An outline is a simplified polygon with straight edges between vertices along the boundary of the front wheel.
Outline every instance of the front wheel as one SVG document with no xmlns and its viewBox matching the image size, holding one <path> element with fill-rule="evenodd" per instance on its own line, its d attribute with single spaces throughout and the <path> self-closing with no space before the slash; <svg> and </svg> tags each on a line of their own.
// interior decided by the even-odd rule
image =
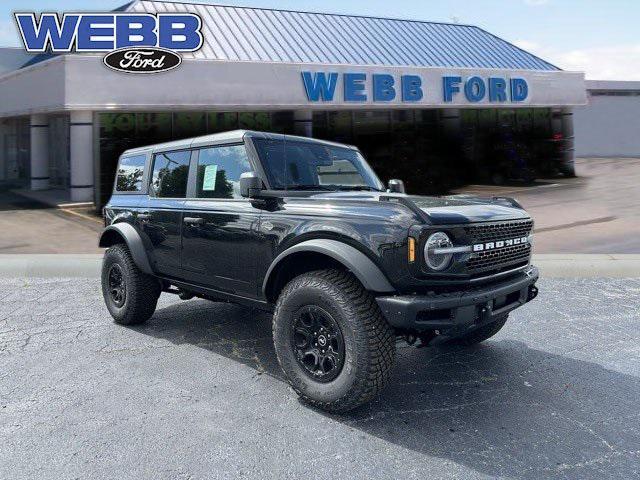
<svg viewBox="0 0 640 480">
<path fill-rule="evenodd" d="M 141 324 L 150 318 L 154 313 L 161 290 L 160 282 L 155 278 L 142 272 L 136 265 L 126 245 L 122 244 L 116 244 L 106 250 L 103 261 L 101 280 L 102 280 L 102 291 L 106 306 L 115 322 L 124 325 Z"/>
<path fill-rule="evenodd" d="M 280 365 L 294 390 L 307 402 L 319 408 L 332 412 L 347 412 L 373 399 L 386 383 L 395 357 L 395 334 L 384 318 L 374 298 L 351 273 L 334 270 L 324 270 L 311 272 L 298 276 L 286 285 L 277 302 L 273 322 L 273 334 L 276 353 Z"/>
</svg>

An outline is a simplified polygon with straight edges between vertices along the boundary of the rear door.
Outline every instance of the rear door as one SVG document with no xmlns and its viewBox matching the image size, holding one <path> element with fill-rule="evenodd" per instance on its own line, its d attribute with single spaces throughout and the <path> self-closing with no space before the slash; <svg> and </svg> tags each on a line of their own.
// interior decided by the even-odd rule
<svg viewBox="0 0 640 480">
<path fill-rule="evenodd" d="M 249 200 L 241 197 L 239 191 L 239 180 L 242 173 L 254 170 L 244 144 L 223 144 L 203 147 L 194 151 L 190 192 L 184 208 L 182 250 L 183 268 L 187 277 L 196 279 L 197 283 L 222 291 L 252 298 L 256 298 L 256 264 L 257 228 L 261 211 Z"/>
<path fill-rule="evenodd" d="M 145 204 L 147 191 L 149 164 L 149 152 L 141 151 L 137 152 L 127 152 L 120 157 L 116 171 L 116 176 L 112 193 L 107 206 L 107 221 L 110 223 L 126 222 L 136 227 L 136 215 L 141 204 Z"/>
<path fill-rule="evenodd" d="M 137 214 L 137 226 L 144 235 L 148 254 L 153 269 L 159 274 L 178 278 L 182 277 L 181 266 L 182 210 L 185 203 L 191 154 L 190 150 L 155 152 L 152 159 L 151 179 L 149 184 L 147 204 Z"/>
</svg>

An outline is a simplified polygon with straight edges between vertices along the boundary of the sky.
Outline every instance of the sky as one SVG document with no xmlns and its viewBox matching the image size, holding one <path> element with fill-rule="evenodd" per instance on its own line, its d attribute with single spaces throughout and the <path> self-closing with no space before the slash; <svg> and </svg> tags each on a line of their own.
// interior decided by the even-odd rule
<svg viewBox="0 0 640 480">
<path fill-rule="evenodd" d="M 585 71 L 587 79 L 614 80 L 640 80 L 640 37 L 638 27 L 640 20 L 640 0 L 461 0 L 455 1 L 431 0 L 325 0 L 321 2 L 306 0 L 213 0 L 198 3 L 212 3 L 377 16 L 470 24 L 479 26 L 525 49 L 566 70 Z M 13 11 L 105 11 L 124 4 L 127 0 L 3 0 L 0 5 L 0 46 L 22 46 L 12 18 Z"/>
</svg>

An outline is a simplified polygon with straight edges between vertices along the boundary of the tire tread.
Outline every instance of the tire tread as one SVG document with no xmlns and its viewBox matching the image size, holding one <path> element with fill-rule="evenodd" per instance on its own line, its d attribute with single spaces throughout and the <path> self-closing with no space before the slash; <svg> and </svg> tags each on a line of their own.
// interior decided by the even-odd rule
<svg viewBox="0 0 640 480">
<path fill-rule="evenodd" d="M 368 352 L 360 368 L 356 368 L 356 380 L 350 391 L 336 401 L 324 402 L 311 398 L 297 388 L 294 382 L 289 380 L 290 385 L 306 402 L 318 408 L 332 412 L 345 412 L 365 403 L 374 398 L 383 387 L 388 379 L 395 359 L 395 333 L 383 316 L 374 298 L 351 273 L 338 270 L 321 270 L 305 273 L 295 278 L 286 285 L 280 295 L 274 313 L 273 332 L 276 339 L 276 326 L 287 298 L 292 292 L 300 288 L 316 288 L 330 293 L 343 311 L 353 313 L 362 329 L 355 334 L 358 352 Z M 283 366 L 282 358 L 278 357 L 281 367 Z"/>
<path fill-rule="evenodd" d="M 126 244 L 117 244 L 110 247 L 105 253 L 105 263 L 110 256 L 117 262 L 121 264 L 126 275 L 128 301 L 121 312 L 115 313 L 110 309 L 109 310 L 116 323 L 123 325 L 134 325 L 144 323 L 152 316 L 155 311 L 161 290 L 159 282 L 156 278 L 141 271 L 136 265 L 130 252 Z M 102 280 L 104 286 L 106 272 L 104 270 Z M 107 302 L 106 294 L 103 287 L 103 293 Z"/>
</svg>

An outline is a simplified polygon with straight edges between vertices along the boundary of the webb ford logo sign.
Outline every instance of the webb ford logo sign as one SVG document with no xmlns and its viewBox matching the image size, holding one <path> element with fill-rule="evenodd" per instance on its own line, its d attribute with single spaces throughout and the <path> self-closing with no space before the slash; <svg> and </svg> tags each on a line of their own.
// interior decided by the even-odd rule
<svg viewBox="0 0 640 480">
<path fill-rule="evenodd" d="M 106 66 L 115 70 L 122 71 L 129 73 L 154 73 L 162 71 L 166 71 L 177 67 L 181 64 L 182 60 L 181 56 L 169 50 L 155 47 L 154 48 L 136 49 L 127 48 L 113 51 L 105 56 L 103 60 Z"/>
<path fill-rule="evenodd" d="M 81 13 L 65 13 L 60 17 L 54 13 L 44 13 L 37 17 L 35 13 L 16 13 L 15 18 L 26 50 L 31 53 L 108 52 L 104 59 L 105 65 L 112 69 L 129 73 L 154 73 L 166 71 L 178 67 L 183 59 L 178 52 L 192 52 L 201 48 L 203 43 L 202 22 L 198 15 L 190 13 L 179 14 Z"/>
</svg>

